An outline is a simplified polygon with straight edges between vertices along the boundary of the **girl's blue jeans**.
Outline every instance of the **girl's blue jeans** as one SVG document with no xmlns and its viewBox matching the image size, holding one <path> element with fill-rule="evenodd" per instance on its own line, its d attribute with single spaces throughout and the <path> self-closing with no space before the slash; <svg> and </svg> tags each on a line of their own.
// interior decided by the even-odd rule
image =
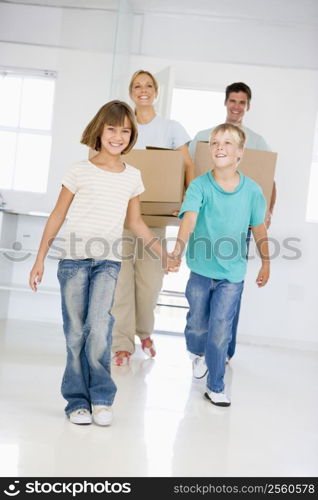
<svg viewBox="0 0 318 500">
<path fill-rule="evenodd" d="M 60 282 L 64 334 L 66 339 L 67 357 L 66 366 L 62 382 L 61 392 L 67 403 L 65 410 L 67 415 L 78 409 L 84 409 L 91 410 L 91 405 L 102 405 L 111 406 L 115 397 L 116 387 L 110 373 L 111 355 L 112 329 L 114 320 L 110 312 L 112 307 L 116 283 L 121 263 L 116 261 L 91 259 L 79 260 L 64 259 L 59 262 L 57 275 Z"/>
<path fill-rule="evenodd" d="M 207 388 L 214 392 L 223 392 L 224 388 L 224 378 L 226 358 L 228 348 L 231 338 L 233 322 L 241 296 L 244 282 L 232 283 L 226 280 L 219 280 L 213 279 L 191 272 L 187 285 L 185 294 L 189 304 L 189 310 L 187 316 L 187 322 L 185 330 L 185 336 L 188 351 L 196 355 L 205 355 L 206 362 L 208 369 Z"/>
</svg>

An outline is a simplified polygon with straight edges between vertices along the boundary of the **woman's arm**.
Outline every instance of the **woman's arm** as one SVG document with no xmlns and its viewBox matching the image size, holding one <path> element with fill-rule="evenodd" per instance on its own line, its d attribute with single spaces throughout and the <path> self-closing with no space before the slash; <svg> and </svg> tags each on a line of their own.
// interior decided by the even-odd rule
<svg viewBox="0 0 318 500">
<path fill-rule="evenodd" d="M 153 250 L 160 258 L 164 269 L 167 274 L 168 271 L 177 271 L 181 262 L 177 259 L 171 258 L 144 222 L 141 216 L 139 196 L 136 196 L 129 201 L 126 217 L 126 225 L 134 234 L 140 238 L 142 238 L 144 246 L 150 245 L 147 247 L 151 251 Z"/>
<path fill-rule="evenodd" d="M 185 187 L 187 188 L 192 180 L 195 178 L 195 174 L 194 165 L 191 157 L 189 151 L 188 147 L 185 143 L 185 145 L 179 147 L 177 150 L 182 152 L 185 168 Z"/>
<path fill-rule="evenodd" d="M 66 215 L 74 197 L 73 193 L 63 186 L 61 190 L 56 204 L 48 219 L 45 227 L 43 233 L 36 259 L 33 267 L 30 273 L 29 284 L 33 291 L 37 291 L 37 285 L 41 282 L 44 270 L 44 260 L 53 241 L 61 227 L 65 219 Z"/>
</svg>

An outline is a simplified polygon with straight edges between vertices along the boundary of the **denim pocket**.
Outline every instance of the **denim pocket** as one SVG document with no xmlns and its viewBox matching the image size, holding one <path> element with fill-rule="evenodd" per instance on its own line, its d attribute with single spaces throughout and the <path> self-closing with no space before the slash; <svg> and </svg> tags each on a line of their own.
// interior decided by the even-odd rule
<svg viewBox="0 0 318 500">
<path fill-rule="evenodd" d="M 57 276 L 62 278 L 68 279 L 74 277 L 77 273 L 79 268 L 79 264 L 74 260 L 70 259 L 64 259 L 59 261 L 58 268 Z"/>
<path fill-rule="evenodd" d="M 119 262 L 112 261 L 111 263 L 109 262 L 107 262 L 106 271 L 106 273 L 116 280 L 117 280 L 119 272 L 121 267 L 121 263 Z"/>
</svg>

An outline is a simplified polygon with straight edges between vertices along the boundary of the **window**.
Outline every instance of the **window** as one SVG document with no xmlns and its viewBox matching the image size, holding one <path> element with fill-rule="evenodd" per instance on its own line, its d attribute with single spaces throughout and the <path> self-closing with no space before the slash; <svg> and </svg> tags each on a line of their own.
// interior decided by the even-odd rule
<svg viewBox="0 0 318 500">
<path fill-rule="evenodd" d="M 312 161 L 308 195 L 307 208 L 306 220 L 309 222 L 318 222 L 318 199 L 317 195 L 318 189 L 318 114 L 317 116 L 315 130 L 314 139 L 313 156 Z"/>
<path fill-rule="evenodd" d="M 225 93 L 219 91 L 199 90 L 183 88 L 175 88 L 173 92 L 171 112 L 171 118 L 177 120 L 184 126 L 191 138 L 195 136 L 198 131 L 209 128 L 224 122 L 226 114 L 224 103 Z"/>
<path fill-rule="evenodd" d="M 49 169 L 51 146 L 51 135 L 53 104 L 56 76 L 54 72 L 45 71 L 22 70 L 0 67 L 0 160 L 1 164 L 0 175 L 0 188 L 10 190 L 36 192 L 41 193 L 46 192 Z"/>
</svg>

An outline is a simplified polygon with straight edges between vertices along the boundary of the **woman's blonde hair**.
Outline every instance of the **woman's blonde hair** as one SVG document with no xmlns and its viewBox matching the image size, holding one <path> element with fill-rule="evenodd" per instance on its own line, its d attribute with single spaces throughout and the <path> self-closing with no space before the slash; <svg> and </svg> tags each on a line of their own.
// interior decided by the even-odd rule
<svg viewBox="0 0 318 500">
<path fill-rule="evenodd" d="M 102 106 L 92 120 L 88 124 L 83 132 L 80 142 L 97 151 L 101 151 L 101 138 L 105 124 L 112 126 L 124 126 L 126 116 L 130 122 L 131 128 L 131 134 L 129 144 L 122 152 L 122 154 L 128 153 L 133 147 L 136 142 L 138 134 L 136 119 L 133 111 L 127 103 L 117 100 L 113 100 Z"/>
<path fill-rule="evenodd" d="M 211 131 L 210 135 L 209 144 L 210 144 L 210 146 L 212 141 L 219 132 L 223 133 L 227 132 L 231 133 L 240 148 L 244 148 L 246 141 L 246 135 L 244 131 L 239 127 L 235 125 L 228 123 L 224 123 L 217 126 Z"/>
<path fill-rule="evenodd" d="M 132 76 L 129 85 L 129 94 L 131 97 L 133 86 L 134 81 L 139 75 L 143 74 L 145 74 L 147 75 L 152 79 L 156 93 L 158 94 L 159 90 L 159 85 L 156 79 L 149 71 L 140 69 L 142 70 L 137 70 Z"/>
</svg>

